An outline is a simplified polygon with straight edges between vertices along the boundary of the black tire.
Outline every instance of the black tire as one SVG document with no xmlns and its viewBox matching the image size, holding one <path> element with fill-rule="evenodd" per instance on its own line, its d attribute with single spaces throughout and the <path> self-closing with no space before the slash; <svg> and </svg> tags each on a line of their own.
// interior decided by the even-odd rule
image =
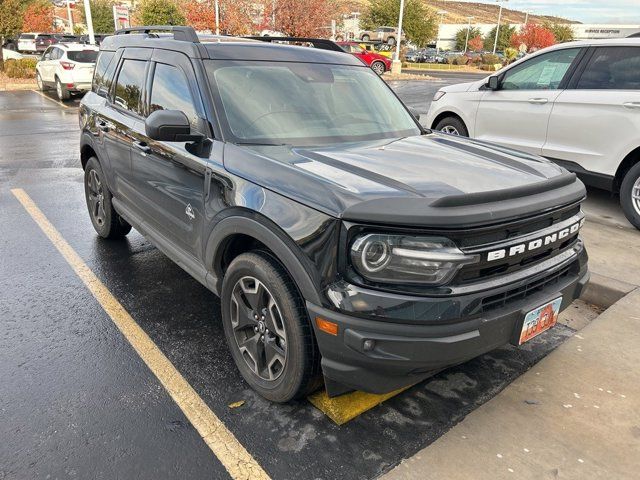
<svg viewBox="0 0 640 480">
<path fill-rule="evenodd" d="M 454 135 L 458 135 L 466 137 L 470 136 L 467 129 L 463 121 L 457 117 L 452 116 L 448 116 L 440 120 L 436 125 L 434 129 L 440 131 Z"/>
<path fill-rule="evenodd" d="M 85 195 L 87 206 L 92 223 L 98 235 L 104 238 L 111 239 L 121 238 L 127 235 L 131 230 L 132 226 L 118 214 L 113 207 L 112 202 L 112 195 L 106 184 L 104 174 L 100 164 L 96 157 L 91 157 L 88 161 L 85 168 L 84 181 Z"/>
<path fill-rule="evenodd" d="M 46 87 L 43 81 L 39 72 L 36 72 L 36 80 L 38 87 L 39 90 L 43 92 L 46 90 Z"/>
<path fill-rule="evenodd" d="M 362 35 L 361 40 L 367 42 L 370 40 L 370 36 L 368 35 Z"/>
<path fill-rule="evenodd" d="M 285 402 L 308 395 L 320 386 L 320 355 L 305 305 L 295 285 L 279 262 L 266 252 L 255 251 L 239 255 L 231 263 L 224 276 L 221 296 L 223 323 L 226 339 L 233 358 L 242 376 L 253 389 L 270 401 Z M 271 304 L 272 314 L 262 307 L 266 303 Z M 284 364 L 277 359 L 284 358 Z M 267 356 L 271 351 L 271 361 Z M 275 334 L 274 329 L 281 332 Z"/>
<path fill-rule="evenodd" d="M 622 182 L 620 190 L 620 203 L 626 217 L 633 226 L 640 230 L 640 163 L 636 163 L 625 175 Z"/>
<path fill-rule="evenodd" d="M 387 41 L 387 45 L 388 45 L 392 46 L 396 44 L 396 40 L 395 37 L 388 37 Z"/>
<path fill-rule="evenodd" d="M 381 75 L 385 73 L 386 69 L 384 62 L 380 61 L 375 61 L 371 64 L 371 68 L 376 74 Z"/>
<path fill-rule="evenodd" d="M 65 101 L 69 99 L 70 97 L 70 93 L 64 85 L 62 85 L 62 84 L 58 78 L 56 78 L 56 92 L 58 97 L 60 101 Z"/>
</svg>

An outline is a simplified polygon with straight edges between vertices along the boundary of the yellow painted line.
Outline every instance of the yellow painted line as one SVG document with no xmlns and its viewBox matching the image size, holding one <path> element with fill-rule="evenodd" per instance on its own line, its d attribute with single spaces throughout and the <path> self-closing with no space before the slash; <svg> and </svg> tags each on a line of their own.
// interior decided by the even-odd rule
<svg viewBox="0 0 640 480">
<path fill-rule="evenodd" d="M 32 89 L 31 91 L 32 91 L 38 94 L 42 97 L 56 104 L 57 105 L 61 106 L 66 109 L 70 109 L 73 108 L 61 102 L 53 99 L 49 97 L 39 90 Z"/>
<path fill-rule="evenodd" d="M 156 345 L 60 234 L 23 189 L 11 189 L 13 194 L 79 277 L 131 345 L 164 387 L 233 479 L 269 479 L 268 475 L 207 405 Z"/>
<path fill-rule="evenodd" d="M 411 387 L 408 386 L 385 394 L 371 394 L 360 391 L 356 391 L 332 398 L 329 397 L 324 389 L 309 396 L 308 399 L 313 405 L 324 413 L 338 425 L 342 425 L 356 417 Z"/>
</svg>

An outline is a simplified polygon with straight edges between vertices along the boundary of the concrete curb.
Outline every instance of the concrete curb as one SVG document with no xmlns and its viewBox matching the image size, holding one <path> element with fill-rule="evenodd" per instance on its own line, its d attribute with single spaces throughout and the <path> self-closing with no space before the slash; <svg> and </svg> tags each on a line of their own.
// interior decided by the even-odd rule
<svg viewBox="0 0 640 480">
<path fill-rule="evenodd" d="M 629 293 L 639 287 L 636 285 L 628 283 L 598 274 L 592 271 L 590 280 L 581 298 L 585 302 L 604 308 L 608 308 Z"/>
</svg>

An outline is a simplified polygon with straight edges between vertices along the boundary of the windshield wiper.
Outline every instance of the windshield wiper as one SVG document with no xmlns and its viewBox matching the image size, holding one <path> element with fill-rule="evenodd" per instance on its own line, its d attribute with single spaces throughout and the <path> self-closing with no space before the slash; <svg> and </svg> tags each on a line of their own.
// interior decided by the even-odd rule
<svg viewBox="0 0 640 480">
<path fill-rule="evenodd" d="M 290 144 L 283 143 L 279 143 L 259 142 L 232 142 L 237 145 L 259 146 L 286 146 Z"/>
</svg>

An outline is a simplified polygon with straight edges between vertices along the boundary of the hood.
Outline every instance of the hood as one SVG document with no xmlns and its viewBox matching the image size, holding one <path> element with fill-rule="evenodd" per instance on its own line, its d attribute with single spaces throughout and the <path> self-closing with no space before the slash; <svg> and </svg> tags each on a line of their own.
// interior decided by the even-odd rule
<svg viewBox="0 0 640 480">
<path fill-rule="evenodd" d="M 467 82 L 448 85 L 441 88 L 438 90 L 450 93 L 456 93 L 465 92 L 477 89 L 481 86 L 487 83 L 489 77 L 482 77 L 484 78 L 471 82 Z"/>
<path fill-rule="evenodd" d="M 519 214 L 562 205 L 579 200 L 584 196 L 584 188 L 574 175 L 542 158 L 473 140 L 434 132 L 426 135 L 381 141 L 314 148 L 283 146 L 237 146 L 229 143 L 225 148 L 224 163 L 230 172 L 330 215 L 350 220 L 408 225 L 449 225 L 456 222 L 446 216 L 460 216 L 460 224 L 480 223 L 500 217 L 496 212 L 505 206 L 505 201 L 517 199 L 520 205 Z M 567 199 L 557 190 L 571 186 Z M 476 218 L 479 210 L 490 213 Z M 549 198 L 538 197 L 553 192 Z M 544 200 L 544 205 L 535 204 Z"/>
</svg>

